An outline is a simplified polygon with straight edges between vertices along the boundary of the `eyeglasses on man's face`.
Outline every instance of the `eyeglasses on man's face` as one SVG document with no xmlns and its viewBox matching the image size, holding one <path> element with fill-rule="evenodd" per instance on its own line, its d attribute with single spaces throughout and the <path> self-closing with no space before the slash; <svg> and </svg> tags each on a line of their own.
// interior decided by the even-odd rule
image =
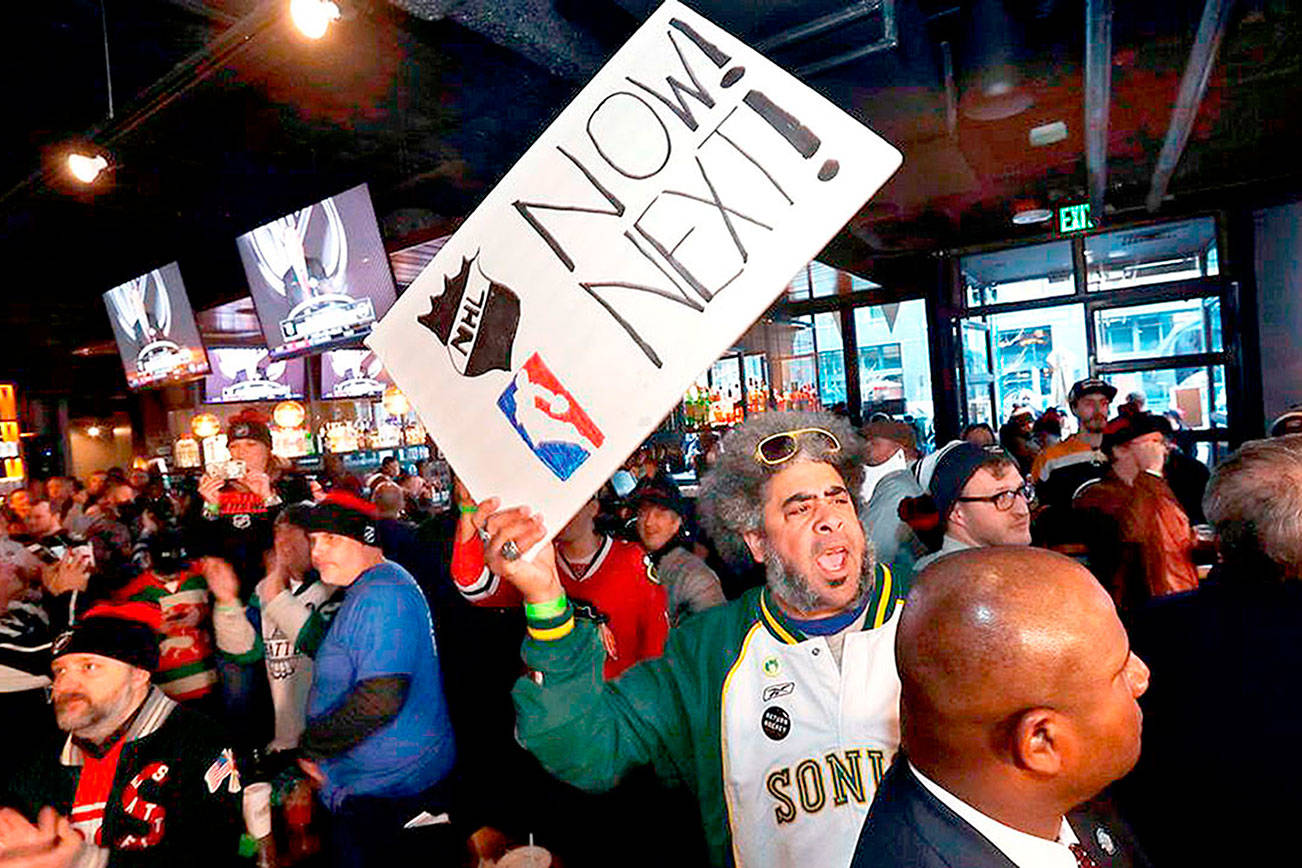
<svg viewBox="0 0 1302 868">
<path fill-rule="evenodd" d="M 1034 498 L 1034 487 L 1029 481 L 1023 481 L 1019 486 L 999 491 L 989 495 L 977 496 L 960 496 L 955 499 L 960 502 L 987 502 L 993 504 L 998 511 L 1007 511 L 1011 509 L 1019 495 L 1029 503 Z"/>
</svg>

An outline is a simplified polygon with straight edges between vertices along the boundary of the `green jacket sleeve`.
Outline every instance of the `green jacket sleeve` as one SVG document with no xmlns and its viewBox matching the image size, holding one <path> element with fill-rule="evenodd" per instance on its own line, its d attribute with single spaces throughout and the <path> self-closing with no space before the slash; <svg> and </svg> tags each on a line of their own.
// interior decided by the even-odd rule
<svg viewBox="0 0 1302 868">
<path fill-rule="evenodd" d="M 617 784 L 625 772 L 638 765 L 653 764 L 659 776 L 669 782 L 692 782 L 692 723 L 682 680 L 676 677 L 674 657 L 669 656 L 675 634 L 671 634 L 666 656 L 637 664 L 611 683 L 602 680 L 603 650 L 594 625 L 587 621 L 578 621 L 573 631 L 559 639 L 547 641 L 525 638 L 523 658 L 532 673 L 519 681 L 514 689 L 519 739 L 552 774 L 573 785 L 589 791 L 606 791 Z"/>
<path fill-rule="evenodd" d="M 555 776 L 582 789 L 599 792 L 613 787 L 630 768 L 648 763 L 668 785 L 685 785 L 697 798 L 713 865 L 729 864 L 730 834 L 723 785 L 720 700 L 723 684 L 758 613 L 758 589 L 736 601 L 697 613 L 669 633 L 662 656 L 637 663 L 612 682 L 602 681 L 604 652 L 593 624 L 580 620 L 568 634 L 544 642 L 531 637 L 525 639 L 522 656 L 532 675 L 519 680 L 514 690 L 519 741 Z"/>
</svg>

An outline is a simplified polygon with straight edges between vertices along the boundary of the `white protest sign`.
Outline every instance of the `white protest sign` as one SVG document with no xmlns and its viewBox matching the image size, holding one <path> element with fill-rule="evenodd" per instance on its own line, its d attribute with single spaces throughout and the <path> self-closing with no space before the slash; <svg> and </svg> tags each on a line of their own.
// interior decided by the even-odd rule
<svg viewBox="0 0 1302 868">
<path fill-rule="evenodd" d="M 780 68 L 689 9 L 668 1 L 650 17 L 538 139 L 411 285 L 367 339 L 474 497 L 501 496 L 505 505 L 529 504 L 555 534 L 680 400 L 687 386 L 766 310 L 790 279 L 896 170 L 902 158 L 894 148 Z"/>
</svg>

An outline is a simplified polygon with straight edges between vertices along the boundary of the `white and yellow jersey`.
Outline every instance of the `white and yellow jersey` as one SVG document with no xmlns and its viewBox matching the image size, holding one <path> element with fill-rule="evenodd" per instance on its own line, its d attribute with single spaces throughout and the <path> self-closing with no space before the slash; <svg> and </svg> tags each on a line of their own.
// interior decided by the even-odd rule
<svg viewBox="0 0 1302 868">
<path fill-rule="evenodd" d="M 712 865 L 775 868 L 848 865 L 876 789 L 898 748 L 900 684 L 895 666 L 894 643 L 903 591 L 888 568 L 878 565 L 873 589 L 862 616 L 837 637 L 806 636 L 777 609 L 768 590 L 755 589 L 734 602 L 695 614 L 670 633 L 663 656 L 637 664 L 613 681 L 599 680 L 601 644 L 590 624 L 575 623 L 571 613 L 557 617 L 572 626 L 551 638 L 526 638 L 523 658 L 533 674 L 516 685 L 517 731 L 523 743 L 555 776 L 592 792 L 610 788 L 632 767 L 650 764 L 664 780 L 689 786 L 697 798 Z M 833 645 L 840 641 L 839 666 Z"/>
<path fill-rule="evenodd" d="M 839 667 L 826 638 L 795 635 L 761 598 L 762 620 L 753 625 L 722 688 L 721 735 L 725 793 L 736 865 L 750 866 L 848 865 L 872 798 L 899 745 L 899 683 L 894 654 L 898 604 L 889 593 L 877 599 L 877 611 L 866 612 L 874 627 L 845 634 Z"/>
</svg>

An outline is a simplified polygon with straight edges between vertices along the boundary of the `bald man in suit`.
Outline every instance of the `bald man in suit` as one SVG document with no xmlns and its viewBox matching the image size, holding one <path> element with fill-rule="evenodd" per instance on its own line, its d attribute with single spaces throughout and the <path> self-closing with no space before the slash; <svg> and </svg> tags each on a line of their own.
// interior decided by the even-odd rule
<svg viewBox="0 0 1302 868">
<path fill-rule="evenodd" d="M 1148 865 L 1119 819 L 1080 807 L 1132 767 L 1139 756 L 1141 716 L 1136 699 L 1147 688 L 1148 668 L 1133 654 L 1110 598 L 1090 573 L 1066 556 L 1021 546 L 965 550 L 938 560 L 920 574 L 903 610 L 895 652 L 901 680 L 902 748 L 883 781 L 864 826 L 852 865 L 856 868 L 919 866 L 923 868 L 1125 868 Z"/>
</svg>

